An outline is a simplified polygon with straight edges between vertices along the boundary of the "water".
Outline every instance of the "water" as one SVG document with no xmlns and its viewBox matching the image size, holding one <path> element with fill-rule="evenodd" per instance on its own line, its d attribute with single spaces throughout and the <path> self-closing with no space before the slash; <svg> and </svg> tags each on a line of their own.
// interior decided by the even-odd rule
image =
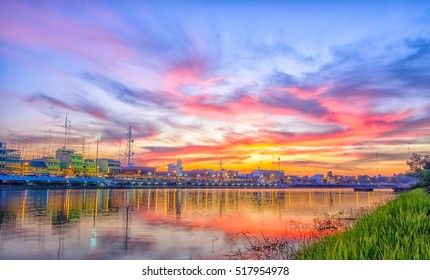
<svg viewBox="0 0 430 280">
<path fill-rule="evenodd" d="M 241 231 L 256 235 L 296 238 L 307 228 L 312 227 L 314 218 L 325 213 L 334 214 L 340 211 L 366 207 L 392 199 L 395 195 L 390 191 L 358 192 L 346 189 L 247 190 L 241 189 L 187 189 L 80 190 L 66 189 L 64 190 L 0 190 L 0 259 L 222 259 L 235 248 L 235 242 L 240 245 Z"/>
</svg>

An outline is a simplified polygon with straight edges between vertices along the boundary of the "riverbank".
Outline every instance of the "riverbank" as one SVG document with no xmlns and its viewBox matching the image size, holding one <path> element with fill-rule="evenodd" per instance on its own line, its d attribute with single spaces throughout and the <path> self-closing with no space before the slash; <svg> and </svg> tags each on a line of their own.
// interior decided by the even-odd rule
<svg viewBox="0 0 430 280">
<path fill-rule="evenodd" d="M 297 255 L 297 259 L 310 260 L 430 260 L 430 195 L 426 193 L 424 189 L 417 189 L 400 195 L 395 200 L 391 201 L 377 209 L 373 212 L 365 215 L 352 227 L 337 235 L 325 237 L 318 242 L 309 245 L 305 245 Z"/>
</svg>

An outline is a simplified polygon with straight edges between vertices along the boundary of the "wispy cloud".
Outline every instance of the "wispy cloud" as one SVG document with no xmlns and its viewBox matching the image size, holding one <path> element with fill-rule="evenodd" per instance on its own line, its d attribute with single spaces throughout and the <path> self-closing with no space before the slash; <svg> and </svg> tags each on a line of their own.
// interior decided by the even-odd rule
<svg viewBox="0 0 430 280">
<path fill-rule="evenodd" d="M 0 95 L 4 106 L 0 112 L 2 133 L 10 130 L 25 131 L 43 124 L 58 130 L 63 127 L 65 111 L 69 112 L 76 127 L 76 133 L 87 137 L 95 132 L 103 134 L 106 143 L 114 143 L 125 138 L 126 128 L 132 125 L 136 156 L 139 162 L 161 166 L 180 156 L 188 166 L 216 166 L 216 158 L 223 157 L 236 168 L 247 170 L 258 166 L 262 154 L 276 154 L 282 158 L 282 163 L 290 172 L 313 173 L 321 165 L 349 173 L 372 171 L 372 151 L 381 150 L 381 160 L 387 163 L 385 173 L 402 172 L 404 163 L 403 154 L 390 151 L 410 146 L 428 147 L 430 111 L 430 35 L 428 31 L 428 4 L 415 2 L 384 6 L 385 12 L 381 12 L 381 4 L 368 2 L 339 5 L 332 3 L 330 8 L 296 3 L 255 3 L 245 6 L 234 3 L 199 4 L 154 2 L 108 3 L 37 3 L 29 1 L 7 1 L 0 4 L 0 44 L 1 62 Z M 369 154 L 351 153 L 351 149 L 364 146 L 370 150 Z M 234 10 L 240 8 L 240 19 Z"/>
</svg>

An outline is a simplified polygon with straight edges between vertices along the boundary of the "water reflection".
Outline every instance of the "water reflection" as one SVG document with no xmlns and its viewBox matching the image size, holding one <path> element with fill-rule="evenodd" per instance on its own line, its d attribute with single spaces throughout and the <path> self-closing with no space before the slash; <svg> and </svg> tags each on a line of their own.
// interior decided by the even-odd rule
<svg viewBox="0 0 430 280">
<path fill-rule="evenodd" d="M 312 224 L 316 215 L 323 213 L 334 214 L 341 210 L 346 210 L 370 206 L 392 198 L 393 194 L 389 191 L 357 192 L 342 189 L 264 190 L 222 189 L 199 189 L 195 190 L 177 189 L 92 190 L 91 190 L 4 190 L 0 191 L 0 259 L 181 259 L 198 258 L 213 259 L 220 258 L 231 249 L 232 244 L 224 241 L 235 237 L 238 232 L 249 232 L 256 235 L 263 231 L 264 235 L 297 237 L 302 226 Z"/>
</svg>

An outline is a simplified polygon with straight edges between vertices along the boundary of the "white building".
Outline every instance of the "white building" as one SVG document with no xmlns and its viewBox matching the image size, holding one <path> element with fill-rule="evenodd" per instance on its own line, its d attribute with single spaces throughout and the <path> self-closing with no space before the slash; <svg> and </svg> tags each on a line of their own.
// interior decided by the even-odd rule
<svg viewBox="0 0 430 280">
<path fill-rule="evenodd" d="M 168 169 L 167 173 L 168 171 L 169 176 L 175 176 L 182 177 L 183 175 L 182 159 L 178 159 L 176 164 L 169 164 L 167 165 Z"/>
</svg>

